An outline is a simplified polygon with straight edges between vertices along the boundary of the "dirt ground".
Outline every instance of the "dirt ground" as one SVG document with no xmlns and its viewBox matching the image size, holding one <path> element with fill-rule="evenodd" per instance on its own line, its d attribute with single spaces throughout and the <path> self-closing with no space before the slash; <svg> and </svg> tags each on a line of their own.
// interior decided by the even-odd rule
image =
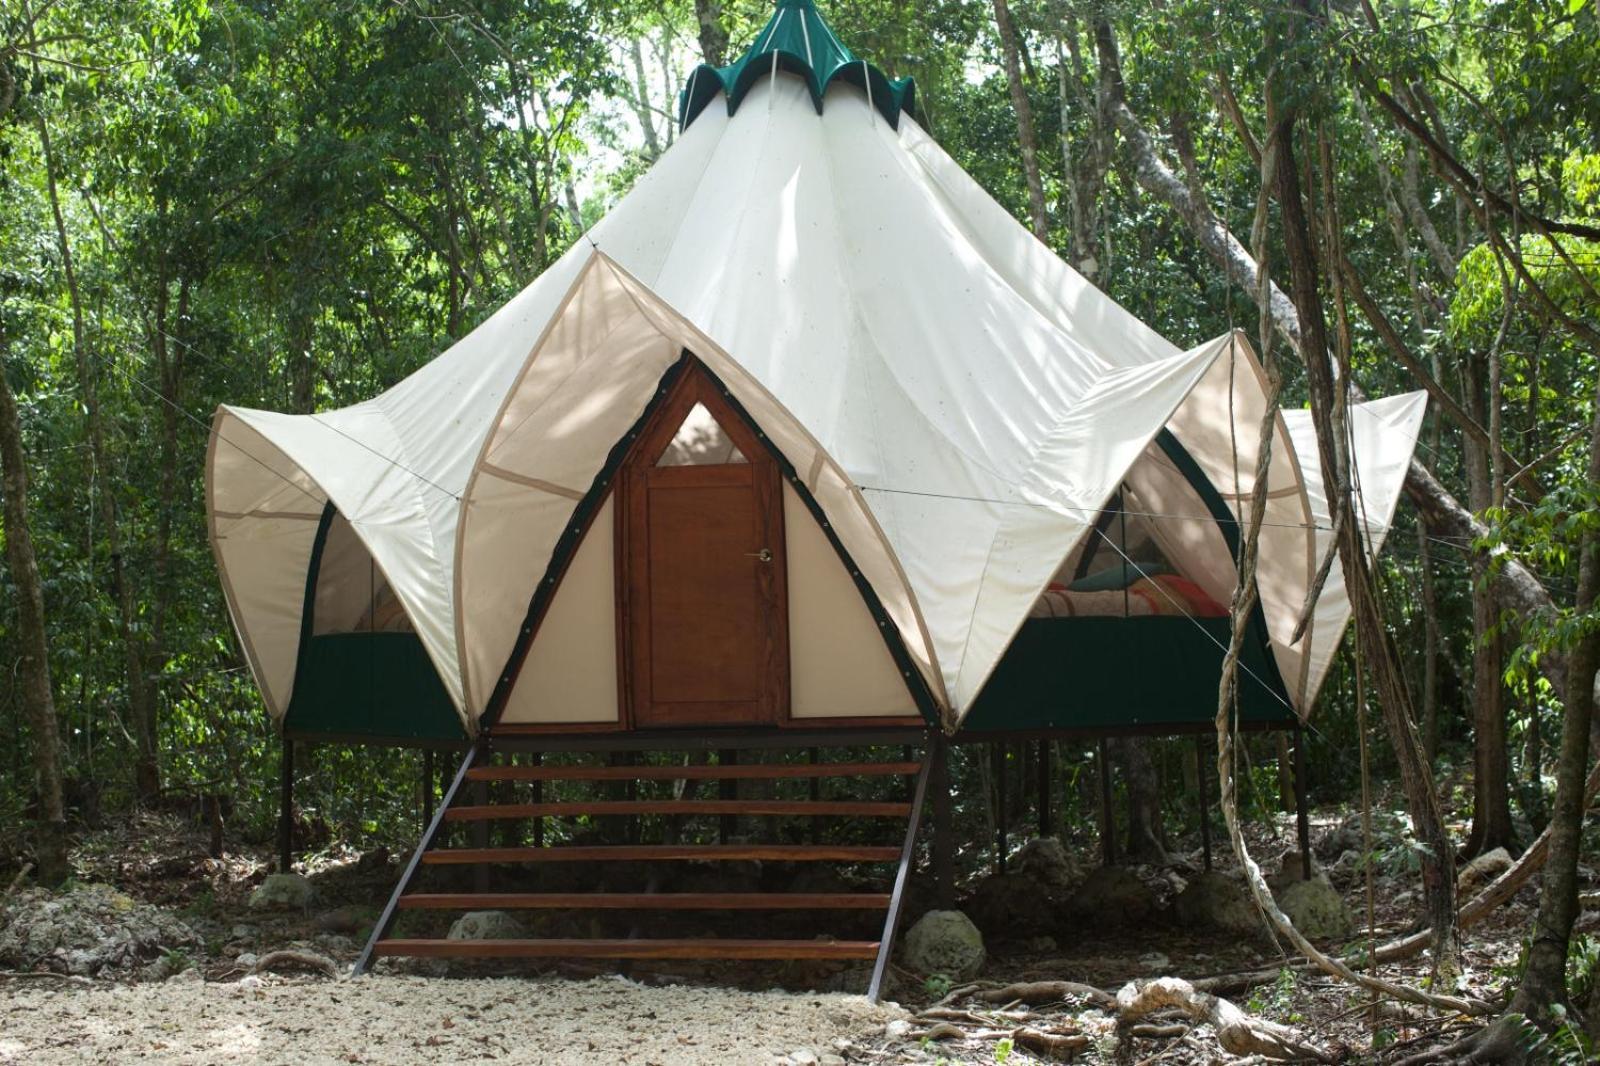
<svg viewBox="0 0 1600 1066">
<path fill-rule="evenodd" d="M 848 1063 L 1011 1064 L 1051 1061 L 1017 1037 L 1022 1028 L 1081 1034 L 1075 1062 L 1110 1064 L 1117 1050 L 1112 1017 L 1078 996 L 1036 1004 L 980 1002 L 970 995 L 937 1006 L 950 987 L 901 971 L 894 995 L 901 1005 L 869 1006 L 853 973 L 817 974 L 716 969 L 636 970 L 628 977 L 564 967 L 557 975 L 492 976 L 456 970 L 385 971 L 363 980 L 253 971 L 248 960 L 286 945 L 317 953 L 346 969 L 394 876 L 397 856 L 323 855 L 305 864 L 319 895 L 314 908 L 272 913 L 252 912 L 245 900 L 269 869 L 266 854 L 231 853 L 222 861 L 205 857 L 202 833 L 155 818 L 84 840 L 73 856 L 82 882 L 115 886 L 127 899 L 179 918 L 196 933 L 192 946 L 93 977 L 0 971 L 0 1064 L 95 1063 L 595 1063 L 841 1066 Z M 1249 1013 L 1293 1026 L 1319 1045 L 1354 1061 L 1391 1062 L 1460 1032 L 1463 1020 L 1382 1003 L 1294 962 L 1265 941 L 1185 929 L 1168 917 L 1123 929 L 1086 925 L 1078 935 L 1040 942 L 992 943 L 982 980 L 990 989 L 1019 981 L 1070 980 L 1113 992 L 1131 980 L 1162 975 L 1196 979 L 1265 968 L 1272 977 L 1225 993 Z M 1534 891 L 1526 887 L 1517 899 L 1467 934 L 1467 994 L 1488 998 L 1502 993 L 1533 911 Z M 1155 1018 L 1168 1032 L 1133 1041 L 1131 1062 L 1176 1065 L 1240 1061 L 1223 1053 L 1211 1029 L 1172 1014 Z M 1398 871 L 1376 884 L 1376 941 L 1404 934 L 1416 915 L 1414 874 Z M 1262 827 L 1251 849 L 1264 856 L 1291 838 L 1288 826 Z M 1428 975 L 1421 960 L 1383 968 L 1386 977 L 1419 986 Z M 1346 904 L 1364 926 L 1366 893 L 1358 881 L 1345 889 Z M 1594 935 L 1600 915 L 1588 908 L 1579 928 Z M 846 991 L 796 992 L 817 985 Z"/>
<path fill-rule="evenodd" d="M 905 1013 L 889 1006 L 870 1006 L 863 996 L 744 992 L 713 988 L 649 987 L 616 977 L 587 980 L 446 979 L 393 976 L 341 981 L 271 976 L 210 983 L 196 978 L 130 985 L 36 979 L 0 988 L 0 1063 L 31 1064 L 133 1062 L 184 1065 L 225 1063 L 298 1066 L 467 1062 L 681 1066 L 705 1063 L 767 1063 L 808 1051 L 813 1059 L 885 1045 L 885 1023 Z"/>
</svg>

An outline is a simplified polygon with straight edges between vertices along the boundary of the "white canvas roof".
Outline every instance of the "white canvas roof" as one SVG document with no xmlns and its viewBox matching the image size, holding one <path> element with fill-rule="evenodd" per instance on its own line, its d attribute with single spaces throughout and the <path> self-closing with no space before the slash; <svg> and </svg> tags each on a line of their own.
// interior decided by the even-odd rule
<svg viewBox="0 0 1600 1066">
<path fill-rule="evenodd" d="M 379 397 L 344 409 L 300 417 L 226 406 L 218 410 L 208 467 L 211 532 L 230 608 L 270 711 L 281 720 L 293 687 L 307 564 L 323 504 L 332 501 L 362 540 L 407 612 L 470 734 L 496 682 L 556 541 L 620 435 L 639 417 L 666 367 L 687 346 L 720 378 L 796 470 L 879 598 L 934 700 L 953 725 L 981 688 L 1046 583 L 1158 431 L 1167 424 L 1219 488 L 1234 492 L 1226 419 L 1231 408 L 1252 451 L 1262 393 L 1249 347 L 1228 336 L 1182 352 L 1070 269 L 998 206 L 907 116 L 893 130 L 856 89 L 836 83 L 820 116 L 802 80 L 782 74 L 751 91 L 734 117 L 709 107 L 589 236 L 454 347 Z M 1273 635 L 1294 624 L 1312 557 L 1309 506 L 1284 433 L 1285 462 L 1274 462 L 1273 502 L 1285 532 L 1263 543 L 1263 594 Z M 1316 687 L 1301 669 L 1295 704 L 1305 707 Z"/>
</svg>

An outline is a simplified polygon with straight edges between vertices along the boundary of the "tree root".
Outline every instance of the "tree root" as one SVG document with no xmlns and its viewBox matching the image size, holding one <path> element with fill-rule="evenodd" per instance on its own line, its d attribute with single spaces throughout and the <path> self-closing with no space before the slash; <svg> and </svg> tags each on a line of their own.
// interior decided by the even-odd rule
<svg viewBox="0 0 1600 1066">
<path fill-rule="evenodd" d="M 308 970 L 320 973 L 331 978 L 340 977 L 340 970 L 337 964 L 325 956 L 314 952 L 288 949 L 271 952 L 259 958 L 251 969 L 252 974 L 264 971 L 279 972 L 286 970 Z"/>
<path fill-rule="evenodd" d="M 1119 1061 L 1130 1061 L 1132 1031 L 1139 1020 L 1159 1010 L 1170 1008 L 1180 1009 L 1196 1021 L 1211 1024 L 1223 1049 L 1234 1055 L 1260 1055 L 1274 1060 L 1332 1062 L 1339 1058 L 1335 1053 L 1312 1043 L 1293 1029 L 1268 1020 L 1252 1018 L 1230 1001 L 1196 989 L 1188 982 L 1178 978 L 1165 977 L 1143 982 L 1130 982 L 1119 991 L 1116 998 Z"/>
<path fill-rule="evenodd" d="M 1070 981 L 1069 980 L 1022 982 L 975 992 L 975 997 L 984 1002 L 1002 1004 L 1012 1002 L 1019 1002 L 1032 1006 L 1071 999 L 1084 999 L 1092 1005 L 1103 1010 L 1112 1011 L 1116 1009 L 1116 998 L 1112 993 L 1089 985 Z"/>
</svg>

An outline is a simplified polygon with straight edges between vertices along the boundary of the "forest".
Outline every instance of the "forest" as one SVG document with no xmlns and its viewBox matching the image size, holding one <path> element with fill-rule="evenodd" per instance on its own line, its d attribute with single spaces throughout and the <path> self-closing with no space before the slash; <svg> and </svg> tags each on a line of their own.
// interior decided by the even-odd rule
<svg viewBox="0 0 1600 1066">
<path fill-rule="evenodd" d="M 1247 837 L 1258 861 L 1293 844 L 1295 787 L 1307 790 L 1319 834 L 1344 833 L 1357 858 L 1341 888 L 1356 922 L 1333 959 L 1281 930 L 1258 981 L 1214 986 L 1248 1008 L 1251 1041 L 1296 1028 L 1321 1035 L 1238 1054 L 1372 1061 L 1594 1061 L 1600 1039 L 1600 828 L 1587 815 L 1600 785 L 1600 291 L 1600 15 L 1593 0 L 1276 0 L 1247 4 L 1168 0 L 826 0 L 817 5 L 841 40 L 893 78 L 915 78 L 917 123 L 993 197 L 1074 270 L 1182 349 L 1238 328 L 1262 355 L 1282 407 L 1308 409 L 1327 443 L 1351 401 L 1425 389 L 1429 410 L 1383 554 L 1365 554 L 1352 517 L 1324 564 L 1349 585 L 1355 617 L 1305 731 L 1301 781 L 1283 733 L 1234 737 L 1222 819 L 1207 734 L 1168 737 L 955 746 L 951 754 L 957 874 L 965 896 L 997 867 L 996 833 L 1023 847 L 1041 803 L 1075 864 L 1097 862 L 1111 836 L 1118 861 L 1156 870 L 1197 864 L 1201 818 L 1226 862 Z M 303 414 L 347 406 L 389 388 L 467 334 L 572 247 L 677 142 L 680 97 L 695 66 L 733 62 L 773 14 L 767 0 L 0 0 L 0 744 L 0 908 L 105 882 L 154 905 L 228 914 L 273 867 L 282 751 L 226 604 L 206 525 L 206 451 L 219 404 Z M 414 748 L 324 744 L 298 751 L 294 846 L 308 866 L 362 867 L 362 905 L 380 906 L 434 799 L 435 761 Z M 898 1031 L 902 1061 L 1042 1061 L 1109 1050 L 995 1015 L 1027 994 L 941 1005 L 962 983 L 922 975 L 899 1000 L 930 1005 Z M 1122 942 L 1123 971 L 1034 968 L 1033 978 L 1118 987 L 1152 950 L 1179 958 L 1160 936 Z M 19 1016 L 40 988 L 0 927 L 0 995 Z M 1203 1061 L 1220 1050 L 1149 1027 L 1139 1035 L 1142 1060 Z M 747 1049 L 672 1061 L 768 1061 L 760 1044 Z M 1194 979 L 1219 969 L 1183 955 Z"/>
</svg>

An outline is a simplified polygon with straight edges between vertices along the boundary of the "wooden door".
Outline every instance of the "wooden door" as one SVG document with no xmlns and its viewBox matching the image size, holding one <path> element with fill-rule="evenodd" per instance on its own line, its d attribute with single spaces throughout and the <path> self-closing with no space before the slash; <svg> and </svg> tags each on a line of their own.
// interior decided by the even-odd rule
<svg viewBox="0 0 1600 1066">
<path fill-rule="evenodd" d="M 774 724 L 787 713 L 788 662 L 781 480 L 775 460 L 696 362 L 691 362 L 633 448 L 619 480 L 618 535 L 619 632 L 625 709 L 635 727 Z"/>
</svg>

